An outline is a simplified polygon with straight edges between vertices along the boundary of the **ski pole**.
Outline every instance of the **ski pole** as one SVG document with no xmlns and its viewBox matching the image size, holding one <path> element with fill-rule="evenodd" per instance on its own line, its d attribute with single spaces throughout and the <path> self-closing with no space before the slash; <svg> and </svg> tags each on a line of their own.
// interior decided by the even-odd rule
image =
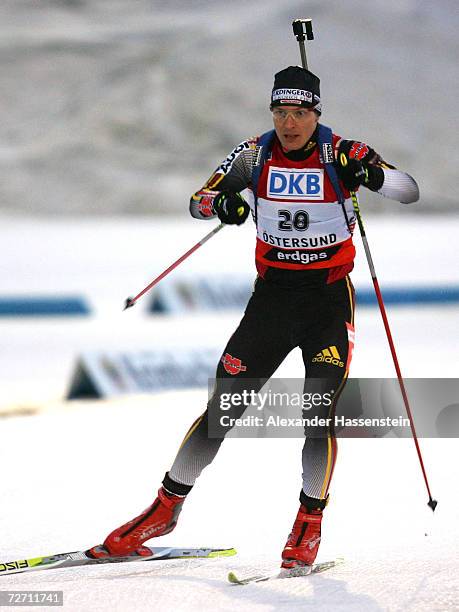
<svg viewBox="0 0 459 612">
<path fill-rule="evenodd" d="M 351 191 L 350 193 L 361 236 L 376 295 L 397 376 L 403 400 L 410 424 L 411 430 L 429 499 L 427 504 L 434 512 L 438 502 L 432 497 L 425 467 L 417 435 L 404 382 L 398 360 L 386 312 L 370 250 L 362 218 L 356 193 Z M 312 20 L 308 19 L 297 19 L 292 22 L 294 35 L 295 35 L 299 44 L 301 57 L 303 68 L 308 69 L 304 42 L 306 37 L 309 41 L 314 39 L 312 28 Z"/>
<path fill-rule="evenodd" d="M 429 497 L 428 505 L 434 512 L 438 502 L 432 498 L 429 484 L 421 452 L 417 435 L 403 378 L 399 364 L 388 320 L 384 304 L 370 250 L 361 214 L 357 197 L 355 192 L 350 192 L 352 198 L 354 211 L 356 215 L 363 244 L 368 264 L 374 287 L 387 338 L 394 364 L 400 388 L 411 429 L 422 472 Z"/>
<path fill-rule="evenodd" d="M 141 296 L 142 296 L 158 283 L 166 276 L 176 268 L 199 248 L 224 227 L 225 223 L 221 223 L 211 231 L 179 258 L 174 262 L 150 283 L 134 297 L 128 297 L 126 300 L 124 310 L 134 305 Z"/>
</svg>

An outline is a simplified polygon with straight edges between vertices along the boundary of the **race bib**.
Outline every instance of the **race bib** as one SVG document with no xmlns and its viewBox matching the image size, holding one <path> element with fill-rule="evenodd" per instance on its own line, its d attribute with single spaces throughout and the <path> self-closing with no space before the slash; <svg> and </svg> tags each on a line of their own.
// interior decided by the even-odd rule
<svg viewBox="0 0 459 612">
<path fill-rule="evenodd" d="M 320 169 L 303 169 L 285 168 L 269 167 L 267 187 L 267 194 L 268 198 L 300 201 L 307 200 L 324 200 L 324 170 Z"/>
</svg>

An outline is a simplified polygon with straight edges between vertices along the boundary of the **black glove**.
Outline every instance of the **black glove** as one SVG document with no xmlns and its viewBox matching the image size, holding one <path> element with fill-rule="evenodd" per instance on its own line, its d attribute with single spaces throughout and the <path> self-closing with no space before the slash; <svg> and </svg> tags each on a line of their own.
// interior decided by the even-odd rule
<svg viewBox="0 0 459 612">
<path fill-rule="evenodd" d="M 213 209 L 222 223 L 229 224 L 233 224 L 240 225 L 246 221 L 250 211 L 250 207 L 244 199 L 239 193 L 228 191 L 220 191 L 215 197 L 213 201 Z"/>
<path fill-rule="evenodd" d="M 379 166 L 373 165 L 380 161 L 380 156 L 372 149 L 365 144 L 361 142 L 342 140 L 338 148 L 337 160 L 335 164 L 338 176 L 348 190 L 352 191 L 363 185 L 373 191 L 377 191 L 382 187 L 384 180 L 384 172 Z"/>
<path fill-rule="evenodd" d="M 341 154 L 336 164 L 336 168 L 338 176 L 348 190 L 353 191 L 363 183 L 365 182 L 366 176 L 366 171 L 363 165 L 359 160 L 353 159 L 349 159 L 343 154 Z"/>
<path fill-rule="evenodd" d="M 376 164 L 381 161 L 381 157 L 369 146 L 362 142 L 351 140 L 341 140 L 339 145 L 337 158 L 339 159 L 340 155 L 344 154 L 348 160 L 355 159 L 363 163 L 364 166 L 371 164 Z"/>
</svg>

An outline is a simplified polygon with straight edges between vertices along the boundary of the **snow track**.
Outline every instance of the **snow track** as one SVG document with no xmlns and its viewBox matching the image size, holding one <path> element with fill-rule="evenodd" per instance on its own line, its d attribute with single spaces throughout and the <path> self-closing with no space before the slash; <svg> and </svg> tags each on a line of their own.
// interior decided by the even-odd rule
<svg viewBox="0 0 459 612">
<path fill-rule="evenodd" d="M 177 391 L 147 396 L 125 396 L 115 400 L 62 402 L 73 360 L 81 350 L 103 347 L 177 346 L 226 341 L 241 313 L 190 315 L 175 318 L 147 316 L 141 308 L 121 313 L 123 299 L 160 271 L 209 229 L 209 225 L 111 220 L 95 226 L 85 222 L 71 224 L 4 220 L 4 293 L 22 293 L 88 290 L 96 315 L 81 321 L 0 320 L 2 389 L 1 405 L 47 408 L 36 414 L 0 419 L 2 486 L 0 560 L 5 561 L 84 548 L 100 543 L 110 530 L 149 506 L 187 428 L 205 408 L 207 390 Z M 424 439 L 420 441 L 434 497 L 440 502 L 434 515 L 427 506 L 427 498 L 412 439 L 342 439 L 323 526 L 323 539 L 318 562 L 343 556 L 346 563 L 321 575 L 233 588 L 225 579 L 230 569 L 242 576 L 277 569 L 281 552 L 296 513 L 301 482 L 301 439 L 227 439 L 213 464 L 206 469 L 187 500 L 176 531 L 154 543 L 159 546 L 236 547 L 239 555 L 228 559 L 173 561 L 68 569 L 0 577 L 0 589 L 64 590 L 64 611 L 135 612 L 158 610 L 165 612 L 231 611 L 258 612 L 307 610 L 325 612 L 385 611 L 442 612 L 457 610 L 459 596 L 457 557 L 459 538 L 459 474 L 456 439 Z M 446 243 L 443 251 L 430 259 L 427 239 L 435 220 L 409 219 L 409 227 L 389 219 L 369 219 L 366 223 L 383 292 L 385 283 L 426 280 L 431 283 L 457 282 L 457 249 L 455 239 L 457 223 L 453 218 L 435 221 L 435 227 Z M 457 376 L 457 306 L 443 307 L 395 308 L 388 310 L 404 375 L 412 377 Z M 393 368 L 377 309 L 357 310 L 357 337 L 352 376 L 393 376 Z M 253 227 L 227 229 L 184 266 L 183 274 L 206 271 L 218 261 L 222 270 L 251 269 L 253 253 Z M 278 372 L 279 377 L 302 375 L 301 359 L 294 351 Z M 384 236 L 390 226 L 392 245 L 407 235 L 412 240 L 402 259 L 397 250 L 386 250 Z M 361 255 L 354 276 L 355 285 L 370 281 Z M 423 242 L 421 263 L 417 241 Z M 132 237 L 132 249 L 123 248 Z"/>
</svg>

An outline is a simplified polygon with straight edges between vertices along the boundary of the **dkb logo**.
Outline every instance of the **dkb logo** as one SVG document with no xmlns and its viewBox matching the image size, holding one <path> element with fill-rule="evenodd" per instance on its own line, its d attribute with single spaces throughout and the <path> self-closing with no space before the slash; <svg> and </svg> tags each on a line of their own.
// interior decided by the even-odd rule
<svg viewBox="0 0 459 612">
<path fill-rule="evenodd" d="M 288 169 L 271 167 L 269 171 L 268 182 L 268 197 L 279 197 L 283 199 L 300 200 L 323 200 L 323 170 L 319 169 L 305 170 Z"/>
</svg>

